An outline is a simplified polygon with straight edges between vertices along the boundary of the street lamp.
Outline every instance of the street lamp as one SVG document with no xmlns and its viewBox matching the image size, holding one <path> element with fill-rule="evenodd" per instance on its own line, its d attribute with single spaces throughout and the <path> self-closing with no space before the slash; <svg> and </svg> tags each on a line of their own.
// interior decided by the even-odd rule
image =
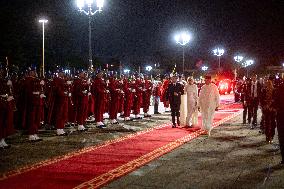
<svg viewBox="0 0 284 189">
<path fill-rule="evenodd" d="M 220 59 L 221 57 L 224 53 L 225 52 L 224 49 L 220 48 L 218 48 L 213 50 L 214 56 L 215 54 L 218 58 L 219 66 L 218 65 L 220 71 Z"/>
<path fill-rule="evenodd" d="M 146 66 L 146 70 L 150 72 L 152 70 L 152 66 Z"/>
<path fill-rule="evenodd" d="M 92 54 L 92 50 L 91 35 L 92 37 L 91 28 L 91 17 L 97 13 L 99 13 L 101 12 L 104 5 L 104 0 L 96 0 L 96 4 L 97 8 L 95 11 L 93 11 L 92 6 L 94 3 L 94 1 L 92 0 L 77 0 L 77 7 L 79 8 L 79 12 L 83 13 L 88 16 L 89 20 L 89 70 L 92 71 L 93 69 Z M 82 9 L 86 7 L 86 10 Z"/>
<path fill-rule="evenodd" d="M 207 66 L 203 66 L 201 69 L 204 71 L 207 71 L 208 69 L 208 67 Z"/>
<path fill-rule="evenodd" d="M 43 34 L 43 41 L 42 56 L 42 61 L 41 72 L 42 70 L 41 76 L 44 77 L 45 76 L 44 63 L 44 49 L 45 45 L 44 47 L 44 42 L 45 36 L 44 38 L 45 30 L 45 26 L 44 28 L 45 24 L 49 21 L 46 19 L 40 19 L 39 22 L 40 23 L 42 24 Z"/>
<path fill-rule="evenodd" d="M 246 67 L 247 74 L 247 78 L 248 76 L 248 68 L 247 67 L 254 64 L 254 60 L 248 59 L 250 60 L 246 60 L 244 63 L 243 61 L 242 65 L 245 69 Z"/>
<path fill-rule="evenodd" d="M 185 45 L 187 45 L 191 39 L 191 36 L 186 32 L 182 32 L 180 33 L 176 35 L 175 34 L 175 39 L 176 43 L 182 46 L 183 50 L 183 73 L 184 75 L 184 70 L 185 54 L 184 49 Z"/>
<path fill-rule="evenodd" d="M 242 62 L 242 61 L 244 57 L 240 55 L 238 55 L 234 57 L 234 60 L 238 63 Z M 234 70 L 235 74 L 234 72 L 235 77 L 235 81 L 237 77 L 237 69 L 236 65 Z"/>
<path fill-rule="evenodd" d="M 128 69 L 124 69 L 124 73 L 127 74 L 129 74 L 130 70 Z"/>
<path fill-rule="evenodd" d="M 243 59 L 245 57 L 238 55 L 234 57 L 234 60 L 238 63 L 240 63 Z"/>
</svg>

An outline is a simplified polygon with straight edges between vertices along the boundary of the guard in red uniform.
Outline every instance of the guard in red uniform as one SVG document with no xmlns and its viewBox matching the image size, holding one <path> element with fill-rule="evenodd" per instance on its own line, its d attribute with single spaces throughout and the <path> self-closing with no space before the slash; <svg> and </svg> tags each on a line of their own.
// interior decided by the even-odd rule
<svg viewBox="0 0 284 189">
<path fill-rule="evenodd" d="M 124 101 L 125 95 L 123 89 L 123 79 L 119 79 L 118 82 L 118 87 L 120 90 L 119 97 L 118 95 L 118 99 L 119 103 L 118 101 L 119 106 L 118 113 L 120 113 L 120 117 L 124 117 Z"/>
<path fill-rule="evenodd" d="M 111 124 L 118 124 L 117 120 L 117 116 L 119 109 L 119 105 L 120 101 L 119 101 L 121 90 L 119 89 L 118 82 L 115 78 L 111 76 L 109 79 L 109 86 L 108 86 L 110 93 L 110 103 L 109 114 L 111 122 Z"/>
<path fill-rule="evenodd" d="M 93 78 L 89 78 L 88 80 L 89 90 L 91 93 L 90 97 L 89 95 L 88 110 L 88 117 L 87 121 L 90 122 L 94 122 L 95 120 L 94 113 L 95 115 L 95 94 L 92 92 L 94 91 L 93 88 Z"/>
<path fill-rule="evenodd" d="M 86 79 L 87 78 L 87 74 L 83 71 L 81 71 L 78 76 L 79 77 L 74 80 L 73 94 L 74 96 L 74 104 L 76 119 L 78 125 L 78 129 L 79 131 L 83 131 L 88 130 L 83 126 L 85 125 L 88 113 L 88 99 L 91 94 L 89 91 L 89 86 Z"/>
<path fill-rule="evenodd" d="M 123 84 L 123 91 L 125 95 L 124 108 L 124 120 L 126 121 L 130 121 L 130 117 L 131 109 L 133 105 L 133 92 L 135 92 L 135 90 L 131 88 L 130 84 L 127 78 L 125 78 Z"/>
<path fill-rule="evenodd" d="M 136 77 L 136 80 L 133 80 L 132 85 L 132 86 L 134 90 L 133 93 L 134 91 L 133 108 L 133 114 L 135 115 L 135 119 L 142 119 L 142 117 L 140 115 L 140 110 L 142 102 L 142 91 L 143 93 L 142 87 L 142 83 L 139 77 L 140 76 Z"/>
<path fill-rule="evenodd" d="M 41 81 L 37 76 L 36 70 L 30 69 L 28 75 L 23 81 L 22 87 L 23 103 L 23 109 L 19 111 L 23 111 L 22 118 L 22 128 L 24 128 L 28 129 L 29 139 L 30 141 L 34 142 L 41 141 L 42 139 L 38 137 L 37 133 L 40 126 L 42 112 L 41 112 L 43 108 L 43 98 L 45 98 L 45 96 L 42 89 L 45 81 Z"/>
<path fill-rule="evenodd" d="M 14 133 L 13 122 L 14 109 L 15 105 L 13 95 L 11 89 L 12 91 L 12 81 L 5 78 L 4 70 L 0 70 L 0 149 L 6 149 L 10 147 L 11 146 L 6 143 L 5 138 Z"/>
<path fill-rule="evenodd" d="M 94 80 L 94 84 L 93 82 L 94 88 L 94 92 L 96 101 L 95 102 L 95 115 L 96 125 L 98 128 L 102 128 L 106 126 L 104 125 L 103 121 L 103 115 L 105 111 L 105 107 L 106 101 L 105 103 L 106 97 L 106 93 L 108 93 L 107 89 L 106 88 L 106 84 L 103 78 L 103 72 L 99 72 Z"/>
<path fill-rule="evenodd" d="M 170 81 L 168 77 L 166 77 L 165 79 L 164 77 L 163 83 L 161 89 L 161 102 L 163 102 L 165 109 L 166 112 L 170 111 L 169 110 L 169 102 L 166 98 L 166 96 L 168 88 Z"/>
<path fill-rule="evenodd" d="M 55 126 L 57 130 L 57 135 L 59 136 L 63 136 L 67 135 L 64 130 L 65 123 L 67 122 L 68 118 L 68 98 L 72 96 L 71 95 L 69 88 L 70 87 L 65 78 L 65 75 L 63 71 L 59 71 L 58 76 L 59 77 L 55 77 L 53 81 L 53 92 L 55 97 L 54 100 L 55 107 L 53 113 L 54 111 L 55 122 Z"/>
<path fill-rule="evenodd" d="M 143 85 L 143 105 L 142 105 L 143 107 L 144 117 L 150 117 L 152 116 L 148 114 L 150 103 L 151 96 L 152 92 L 152 89 L 153 85 L 149 79 L 148 81 L 148 76 L 146 75 L 144 76 Z"/>
</svg>

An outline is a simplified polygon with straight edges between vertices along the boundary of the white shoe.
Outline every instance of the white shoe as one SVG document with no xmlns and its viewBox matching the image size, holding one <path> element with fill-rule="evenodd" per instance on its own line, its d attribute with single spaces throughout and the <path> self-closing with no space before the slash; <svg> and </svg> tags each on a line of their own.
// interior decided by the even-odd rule
<svg viewBox="0 0 284 189">
<path fill-rule="evenodd" d="M 3 143 L 1 141 L 0 143 L 0 148 L 4 148 L 5 147 Z"/>
<path fill-rule="evenodd" d="M 101 126 L 105 124 L 102 122 L 97 122 L 96 124 L 97 126 Z"/>
<path fill-rule="evenodd" d="M 125 117 L 124 120 L 125 121 L 130 121 L 130 118 L 129 117 Z"/>
<path fill-rule="evenodd" d="M 86 128 L 82 125 L 78 125 L 78 130 L 80 131 L 84 131 Z"/>
<path fill-rule="evenodd" d="M 35 140 L 39 140 L 40 139 L 37 134 L 34 135 L 35 139 Z"/>
<path fill-rule="evenodd" d="M 29 135 L 29 140 L 32 141 L 36 140 L 35 136 L 33 135 Z"/>
<path fill-rule="evenodd" d="M 3 141 L 4 143 L 4 139 L 1 139 L 0 144 L 0 148 L 4 148 L 5 147 Z"/>
<path fill-rule="evenodd" d="M 89 122 L 94 122 L 95 120 L 96 119 L 92 116 L 91 116 L 86 120 Z"/>
<path fill-rule="evenodd" d="M 57 129 L 57 135 L 65 135 L 66 134 L 63 129 Z"/>
<path fill-rule="evenodd" d="M 6 147 L 9 145 L 5 142 L 5 141 L 4 137 L 1 141 L 1 142 L 5 148 Z"/>
<path fill-rule="evenodd" d="M 116 119 L 112 119 L 111 122 L 111 124 L 117 124 L 118 123 Z"/>
<path fill-rule="evenodd" d="M 135 119 L 141 119 L 142 117 L 141 116 L 137 114 L 136 116 L 135 114 Z"/>
</svg>

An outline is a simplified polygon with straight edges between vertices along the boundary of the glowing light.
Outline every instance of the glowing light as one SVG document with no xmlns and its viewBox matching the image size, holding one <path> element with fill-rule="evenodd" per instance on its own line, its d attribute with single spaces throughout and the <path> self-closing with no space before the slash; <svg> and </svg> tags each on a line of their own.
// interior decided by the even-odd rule
<svg viewBox="0 0 284 189">
<path fill-rule="evenodd" d="M 174 37 L 176 42 L 177 43 L 183 46 L 187 44 L 191 39 L 190 33 L 189 35 L 187 32 L 182 32 L 178 34 L 177 33 Z"/>
<path fill-rule="evenodd" d="M 77 6 L 80 10 L 81 9 L 83 8 L 85 3 L 84 0 L 77 0 Z"/>
<path fill-rule="evenodd" d="M 208 69 L 208 67 L 207 66 L 203 66 L 201 69 L 204 71 L 207 71 Z"/>
<path fill-rule="evenodd" d="M 242 64 L 243 67 L 247 67 L 254 64 L 254 61 L 250 59 L 251 60 L 247 60 L 243 63 Z"/>
<path fill-rule="evenodd" d="M 91 16 L 97 13 L 97 12 L 101 12 L 104 5 L 104 0 L 96 0 L 96 5 L 98 9 L 93 12 L 92 7 L 93 3 L 94 5 L 94 0 L 77 0 L 77 6 L 79 9 L 79 11 L 84 13 L 89 16 L 91 15 Z M 86 4 L 87 6 L 88 10 L 83 10 L 83 8 Z"/>
<path fill-rule="evenodd" d="M 219 57 L 223 55 L 225 51 L 225 50 L 221 48 L 218 48 L 213 50 L 214 55 L 215 55 Z"/>
<path fill-rule="evenodd" d="M 48 22 L 48 20 L 46 19 L 41 19 L 40 18 L 39 23 L 43 23 L 44 24 Z"/>
<path fill-rule="evenodd" d="M 234 60 L 239 63 L 243 60 L 244 57 L 239 55 L 238 55 L 234 57 Z"/>
<path fill-rule="evenodd" d="M 67 74 L 70 74 L 72 72 L 68 69 L 67 69 L 63 71 L 65 72 L 63 73 Z"/>
<path fill-rule="evenodd" d="M 87 6 L 91 6 L 93 4 L 93 0 L 86 0 L 86 3 L 89 5 Z"/>
<path fill-rule="evenodd" d="M 150 72 L 152 70 L 152 66 L 146 66 L 146 70 Z"/>
<path fill-rule="evenodd" d="M 128 69 L 124 69 L 124 73 L 129 73 L 131 71 Z"/>
<path fill-rule="evenodd" d="M 104 0 L 97 0 L 96 3 L 97 3 L 97 7 L 98 7 L 100 11 L 101 7 L 102 9 L 104 5 Z"/>
</svg>

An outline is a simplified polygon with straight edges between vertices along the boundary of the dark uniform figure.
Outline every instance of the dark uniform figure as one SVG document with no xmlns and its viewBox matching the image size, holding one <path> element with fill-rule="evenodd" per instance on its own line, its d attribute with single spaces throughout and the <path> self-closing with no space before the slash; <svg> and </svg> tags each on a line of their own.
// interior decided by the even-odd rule
<svg viewBox="0 0 284 189">
<path fill-rule="evenodd" d="M 252 120 L 251 130 L 252 129 L 254 129 L 256 127 L 257 123 L 257 114 L 259 103 L 260 98 L 261 94 L 261 85 L 259 81 L 257 80 L 257 76 L 255 75 L 253 75 L 251 85 L 248 85 L 249 89 L 248 87 L 250 101 L 248 104 L 248 122 L 251 123 L 251 118 Z"/>
<path fill-rule="evenodd" d="M 244 111 L 243 112 L 243 124 L 246 124 L 248 111 L 248 105 L 250 102 L 250 95 L 249 92 L 251 91 L 247 89 L 249 89 L 248 86 L 251 86 L 251 81 L 248 77 L 245 82 L 244 82 L 242 86 L 241 99 L 241 103 L 242 101 Z"/>
<path fill-rule="evenodd" d="M 278 137 L 279 139 L 280 148 L 282 159 L 281 164 L 284 164 L 284 115 L 283 117 L 284 113 L 284 83 L 282 80 L 282 82 L 277 88 L 275 92 L 274 99 L 275 106 L 277 114 L 276 118 L 277 122 Z"/>
<path fill-rule="evenodd" d="M 177 82 L 177 76 L 173 76 L 172 79 L 172 83 L 169 85 L 167 93 L 167 99 L 169 100 L 171 109 L 171 113 L 173 126 L 172 126 L 173 128 L 176 127 L 175 117 L 177 117 L 177 124 L 180 125 L 179 116 L 180 118 L 180 113 L 181 95 L 185 94 L 184 93 L 184 89 L 182 84 L 178 83 Z"/>
<path fill-rule="evenodd" d="M 275 90 L 273 84 L 273 79 L 275 79 L 271 76 L 268 80 L 266 80 L 261 94 L 260 103 L 262 110 L 262 128 L 261 128 L 264 132 L 266 136 L 266 140 L 268 143 L 272 143 L 275 134 L 276 122 L 276 117 L 275 104 L 273 98 Z"/>
</svg>

